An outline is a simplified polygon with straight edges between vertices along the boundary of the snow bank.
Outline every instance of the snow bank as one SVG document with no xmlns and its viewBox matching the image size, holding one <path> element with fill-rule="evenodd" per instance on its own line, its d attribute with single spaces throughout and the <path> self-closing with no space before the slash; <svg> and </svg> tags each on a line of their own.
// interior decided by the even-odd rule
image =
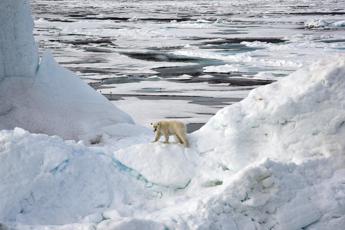
<svg viewBox="0 0 345 230">
<path fill-rule="evenodd" d="M 277 162 L 268 160 L 258 164 L 253 164 L 232 177 L 225 185 L 223 191 L 216 195 L 212 195 L 206 200 L 200 202 L 195 210 L 191 212 L 193 216 L 184 215 L 183 219 L 187 220 L 187 228 L 208 229 L 280 229 L 284 230 L 311 229 L 333 229 L 342 230 L 345 223 L 345 209 L 344 211 L 345 198 L 344 194 L 345 170 L 344 166 L 345 158 L 343 157 L 326 158 L 318 160 L 316 159 L 301 164 L 285 163 Z M 170 223 L 169 226 L 176 226 L 176 223 Z"/>
<path fill-rule="evenodd" d="M 49 53 L 45 53 L 42 59 L 37 73 L 33 81 L 29 80 L 25 81 L 17 78 L 6 78 L 0 85 L 0 96 L 7 99 L 0 108 L 3 112 L 0 118 L 0 129 L 10 129 L 17 126 L 36 133 L 44 133 L 52 135 L 56 134 L 66 139 L 82 139 L 86 140 L 95 139 L 98 135 L 106 133 L 110 135 L 123 136 L 134 134 L 133 129 L 140 133 L 142 130 L 135 126 L 130 116 L 119 110 L 105 98 L 86 84 L 71 72 L 61 67 L 57 64 Z"/>
<path fill-rule="evenodd" d="M 124 213 L 141 201 L 154 197 L 152 190 L 148 189 L 143 181 L 139 181 L 136 177 L 128 173 L 123 165 L 119 165 L 116 159 L 108 156 L 101 152 L 85 147 L 82 143 L 64 142 L 60 137 L 51 137 L 40 134 L 31 134 L 21 129 L 17 128 L 11 131 L 0 131 L 0 176 L 1 180 L 0 191 L 0 221 L 5 222 L 20 223 L 33 225 L 52 224 L 63 224 L 81 222 L 83 217 L 93 214 L 94 215 L 110 208 L 116 208 Z"/>
<path fill-rule="evenodd" d="M 31 12 L 29 2 L 20 0 L 8 0 L 6 1 L 2 0 L 0 3 L 0 19 L 1 23 L 0 28 L 1 28 L 0 39 L 0 81 L 7 77 L 21 77 L 32 78 L 35 74 L 39 60 L 37 50 L 34 39 L 32 35 L 33 25 L 33 21 L 31 17 Z"/>
<path fill-rule="evenodd" d="M 345 73 L 345 63 L 343 55 L 330 61 L 317 63 L 302 69 L 275 83 L 254 89 L 247 98 L 240 102 L 220 110 L 207 124 L 193 135 L 197 140 L 196 146 L 199 152 L 203 153 L 236 171 L 257 160 L 267 157 L 278 160 L 299 163 L 309 158 L 330 156 L 337 153 L 345 153 L 345 144 L 343 140 L 345 133 L 345 118 L 344 113 L 345 83 L 344 79 Z"/>
<path fill-rule="evenodd" d="M 156 184 L 172 188 L 184 188 L 189 184 L 195 173 L 198 165 L 199 157 L 197 153 L 193 150 L 184 148 L 181 144 L 173 144 L 169 145 L 161 143 L 152 143 L 150 144 L 145 144 L 135 145 L 128 148 L 122 149 L 114 153 L 114 156 L 120 161 L 129 167 L 133 168 L 140 173 L 150 181 Z"/>
<path fill-rule="evenodd" d="M 38 65 L 38 54 L 32 34 L 33 25 L 28 0 L 7 0 L 0 3 L 0 19 L 2 19 L 0 41 L 0 84 L 0 98 L 6 98 L 0 102 L 0 129 L 12 129 L 17 126 L 36 133 L 44 133 L 52 135 L 58 135 L 66 139 L 98 141 L 99 137 L 104 134 L 119 137 L 137 135 L 145 130 L 135 125 L 130 116 L 118 109 L 105 98 L 83 82 L 71 72 L 59 66 L 47 51 L 43 56 L 41 61 Z"/>
</svg>

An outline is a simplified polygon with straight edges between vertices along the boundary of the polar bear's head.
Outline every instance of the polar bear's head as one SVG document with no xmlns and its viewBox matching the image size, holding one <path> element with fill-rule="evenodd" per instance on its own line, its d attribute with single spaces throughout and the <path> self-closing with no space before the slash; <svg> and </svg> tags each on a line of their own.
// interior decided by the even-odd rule
<svg viewBox="0 0 345 230">
<path fill-rule="evenodd" d="M 155 132 L 160 129 L 160 122 L 154 122 L 156 123 L 151 123 L 152 128 L 153 126 L 154 132 Z"/>
</svg>

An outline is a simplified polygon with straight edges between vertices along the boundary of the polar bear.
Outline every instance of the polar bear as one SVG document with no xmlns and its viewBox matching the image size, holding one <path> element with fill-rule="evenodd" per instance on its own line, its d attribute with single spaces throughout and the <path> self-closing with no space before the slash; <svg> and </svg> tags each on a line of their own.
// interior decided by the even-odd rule
<svg viewBox="0 0 345 230">
<path fill-rule="evenodd" d="M 167 120 L 163 121 L 159 121 L 151 124 L 153 127 L 155 134 L 155 140 L 152 142 L 157 142 L 163 134 L 165 138 L 165 143 L 169 143 L 169 136 L 171 135 L 175 135 L 178 141 L 186 147 L 189 145 L 186 134 L 186 126 L 182 122 L 171 120 Z"/>
</svg>

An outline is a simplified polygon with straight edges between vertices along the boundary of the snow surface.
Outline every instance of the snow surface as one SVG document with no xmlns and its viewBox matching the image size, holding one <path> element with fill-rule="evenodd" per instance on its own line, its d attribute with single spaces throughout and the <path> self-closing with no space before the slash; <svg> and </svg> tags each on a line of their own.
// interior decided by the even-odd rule
<svg viewBox="0 0 345 230">
<path fill-rule="evenodd" d="M 41 224 L 64 224 L 76 222 L 81 218 L 111 207 L 124 207 L 137 199 L 150 199 L 150 191 L 144 189 L 144 183 L 136 183 L 137 179 L 126 172 L 126 168 L 115 160 L 101 152 L 87 148 L 82 143 L 66 142 L 56 136 L 51 137 L 41 134 L 31 134 L 21 129 L 17 128 L 11 131 L 1 131 L 1 164 L 0 175 L 2 179 L 0 205 L 0 220 L 12 221 L 34 225 Z"/>
<path fill-rule="evenodd" d="M 137 170 L 150 181 L 154 183 L 166 186 L 182 187 L 186 187 L 188 185 L 196 170 L 199 156 L 196 152 L 190 151 L 179 144 L 167 145 L 162 143 L 156 144 L 157 143 L 148 144 L 146 143 L 132 146 L 128 148 L 122 149 L 114 153 L 114 156 L 124 164 Z M 162 168 L 164 168 L 165 173 L 162 173 Z"/>
<path fill-rule="evenodd" d="M 345 122 L 344 111 L 343 92 L 341 91 L 345 86 L 343 78 L 345 74 L 344 65 L 345 65 L 344 56 L 339 56 L 328 62 L 321 62 L 302 69 L 275 83 L 252 90 L 248 97 L 240 102 L 221 110 L 199 131 L 194 134 L 198 140 L 197 145 L 198 150 L 221 160 L 225 165 L 230 165 L 232 169 L 242 168 L 252 161 L 264 157 L 276 158 L 297 163 L 311 157 L 326 157 L 335 153 L 343 152 L 345 145 L 341 140 L 345 131 L 343 127 Z M 209 142 L 203 142 L 207 138 Z"/>
</svg>

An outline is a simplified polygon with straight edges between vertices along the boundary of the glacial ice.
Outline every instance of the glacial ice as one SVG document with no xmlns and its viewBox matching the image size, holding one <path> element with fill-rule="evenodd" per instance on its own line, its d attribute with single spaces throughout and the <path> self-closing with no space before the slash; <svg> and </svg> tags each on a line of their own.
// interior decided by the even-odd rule
<svg viewBox="0 0 345 230">
<path fill-rule="evenodd" d="M 1 23 L 0 44 L 0 82 L 5 78 L 14 77 L 18 77 L 33 78 L 35 75 L 39 61 L 38 52 L 34 39 L 32 35 L 33 29 L 33 21 L 31 17 L 31 11 L 29 1 L 15 0 L 10 1 L 0 1 L 0 19 Z"/>
</svg>

